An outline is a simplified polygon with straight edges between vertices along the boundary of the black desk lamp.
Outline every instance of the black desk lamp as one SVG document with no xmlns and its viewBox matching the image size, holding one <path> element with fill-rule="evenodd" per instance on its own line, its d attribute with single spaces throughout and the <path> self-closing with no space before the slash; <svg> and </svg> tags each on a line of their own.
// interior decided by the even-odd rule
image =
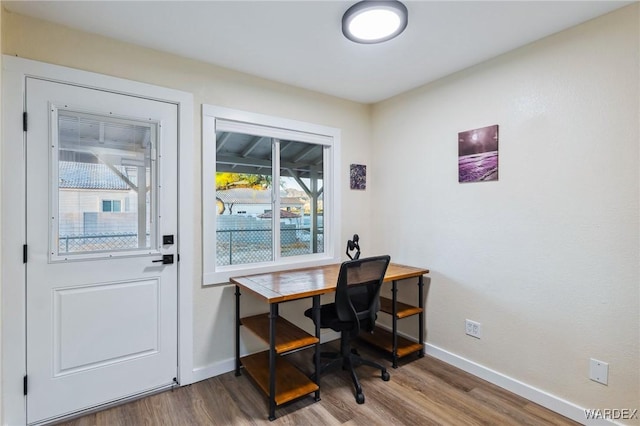
<svg viewBox="0 0 640 426">
<path fill-rule="evenodd" d="M 359 259 L 360 255 L 359 238 L 358 234 L 354 234 L 353 239 L 347 241 L 347 245 L 346 252 L 347 256 L 352 260 Z M 356 254 L 352 257 L 350 253 L 350 251 L 356 250 Z"/>
</svg>

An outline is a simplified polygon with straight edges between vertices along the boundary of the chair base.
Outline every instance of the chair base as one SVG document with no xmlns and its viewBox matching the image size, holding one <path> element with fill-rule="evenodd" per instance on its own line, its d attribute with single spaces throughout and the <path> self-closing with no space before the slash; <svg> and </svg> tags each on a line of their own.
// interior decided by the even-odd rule
<svg viewBox="0 0 640 426">
<path fill-rule="evenodd" d="M 383 365 L 362 357 L 358 354 L 357 350 L 350 348 L 349 341 L 349 337 L 344 335 L 348 333 L 343 332 L 341 336 L 341 348 L 340 352 L 320 352 L 321 358 L 333 358 L 333 360 L 325 364 L 320 367 L 320 375 L 322 375 L 327 371 L 341 365 L 343 370 L 348 370 L 350 374 L 355 390 L 355 399 L 358 404 L 363 404 L 365 400 L 361 385 L 354 369 L 361 365 L 366 365 L 380 370 L 382 380 L 386 381 L 390 381 L 390 376 L 386 369 Z"/>
</svg>

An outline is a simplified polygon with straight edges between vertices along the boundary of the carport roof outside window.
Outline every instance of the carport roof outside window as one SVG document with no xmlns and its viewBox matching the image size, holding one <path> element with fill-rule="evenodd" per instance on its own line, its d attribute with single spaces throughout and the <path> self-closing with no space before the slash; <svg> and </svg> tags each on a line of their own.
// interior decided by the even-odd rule
<svg viewBox="0 0 640 426">
<path fill-rule="evenodd" d="M 343 16 L 342 23 L 342 29 L 343 33 L 348 39 L 358 43 L 370 44 L 383 42 L 391 39 L 397 36 L 404 31 L 408 22 L 407 9 L 400 1 L 387 1 L 365 0 L 355 4 L 348 9 Z"/>
</svg>

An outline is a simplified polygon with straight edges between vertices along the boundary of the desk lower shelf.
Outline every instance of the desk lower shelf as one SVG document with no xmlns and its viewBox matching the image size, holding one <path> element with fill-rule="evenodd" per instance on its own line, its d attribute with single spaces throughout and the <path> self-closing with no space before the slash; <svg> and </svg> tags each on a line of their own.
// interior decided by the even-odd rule
<svg viewBox="0 0 640 426">
<path fill-rule="evenodd" d="M 401 319 L 424 312 L 422 308 L 403 303 L 398 301 L 396 304 L 397 308 L 396 313 L 396 319 Z M 390 315 L 393 315 L 393 303 L 391 299 L 384 297 L 380 297 L 380 311 L 384 312 Z"/>
<path fill-rule="evenodd" d="M 393 355 L 393 335 L 391 332 L 376 326 L 372 334 L 364 332 L 359 335 L 359 338 Z M 397 336 L 397 357 L 401 358 L 421 350 L 422 346 L 420 343 L 407 339 L 401 336 Z"/>
<path fill-rule="evenodd" d="M 277 354 L 282 354 L 297 349 L 303 348 L 319 342 L 318 338 L 307 333 L 282 317 L 276 318 L 276 340 L 275 349 Z M 242 318 L 241 322 L 243 326 L 250 330 L 267 343 L 269 343 L 269 319 L 268 314 L 259 314 L 254 316 Z"/>
<path fill-rule="evenodd" d="M 275 370 L 277 371 L 275 385 L 275 401 L 276 405 L 280 405 L 314 392 L 319 389 L 318 385 L 312 381 L 304 374 L 294 366 L 282 357 L 277 356 Z M 268 350 L 241 358 L 242 364 L 249 375 L 256 383 L 261 390 L 269 397 L 269 355 Z"/>
</svg>

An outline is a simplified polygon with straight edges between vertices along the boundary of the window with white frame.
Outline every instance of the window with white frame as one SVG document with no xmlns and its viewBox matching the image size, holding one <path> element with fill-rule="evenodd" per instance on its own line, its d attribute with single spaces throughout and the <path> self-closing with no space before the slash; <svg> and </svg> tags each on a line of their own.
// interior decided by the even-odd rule
<svg viewBox="0 0 640 426">
<path fill-rule="evenodd" d="M 296 267 L 306 267 L 339 261 L 339 172 L 338 174 L 340 130 L 319 125 L 218 107 L 203 105 L 203 284 L 227 282 L 229 277 Z"/>
</svg>

